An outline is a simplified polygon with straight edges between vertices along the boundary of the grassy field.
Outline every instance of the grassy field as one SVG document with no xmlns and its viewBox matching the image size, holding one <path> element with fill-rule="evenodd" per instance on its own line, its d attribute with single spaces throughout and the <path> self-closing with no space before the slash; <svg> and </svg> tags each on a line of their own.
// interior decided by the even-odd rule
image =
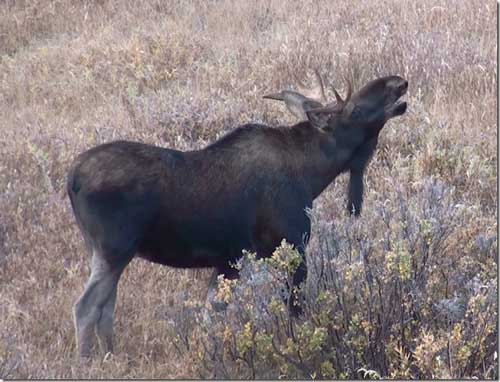
<svg viewBox="0 0 500 382">
<path fill-rule="evenodd" d="M 365 377 L 410 378 L 498 378 L 497 339 L 497 241 L 496 4 L 491 1 L 310 1 L 148 1 L 116 0 L 74 1 L 1 1 L 0 7 L 0 378 L 237 378 L 348 378 Z M 247 121 L 286 126 L 295 122 L 282 105 L 261 99 L 264 94 L 288 87 L 294 75 L 304 79 L 316 66 L 327 80 L 343 91 L 343 77 L 353 78 L 355 90 L 377 76 L 397 74 L 409 79 L 408 114 L 389 122 L 381 134 L 379 146 L 367 172 L 363 217 L 351 220 L 344 212 L 347 178 L 341 175 L 316 201 L 312 213 L 313 233 L 307 255 L 310 266 L 305 315 L 299 322 L 291 321 L 274 295 L 276 285 L 287 272 L 278 262 L 264 264 L 248 258 L 240 282 L 221 286 L 221 293 L 230 303 L 225 316 L 213 313 L 211 326 L 199 319 L 210 270 L 176 270 L 134 260 L 120 281 L 116 318 L 116 353 L 80 363 L 75 352 L 72 305 L 82 291 L 89 273 L 88 258 L 65 192 L 65 178 L 71 159 L 87 148 L 116 139 L 128 139 L 185 150 L 202 147 Z M 294 251 L 283 247 L 278 254 L 285 258 Z M 258 289 L 253 274 L 261 275 Z"/>
</svg>

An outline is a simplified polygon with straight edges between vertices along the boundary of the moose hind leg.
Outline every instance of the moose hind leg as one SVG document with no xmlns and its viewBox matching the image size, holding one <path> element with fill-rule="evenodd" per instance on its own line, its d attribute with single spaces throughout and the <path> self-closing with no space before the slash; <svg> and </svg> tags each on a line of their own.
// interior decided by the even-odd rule
<svg viewBox="0 0 500 382">
<path fill-rule="evenodd" d="M 105 303 L 101 310 L 101 314 L 97 322 L 97 334 L 101 348 L 104 354 L 113 352 L 113 345 L 114 331 L 113 327 L 115 308 L 117 292 L 118 276 L 114 287 L 108 299 Z"/>
<path fill-rule="evenodd" d="M 124 265 L 112 267 L 98 251 L 94 251 L 91 263 L 91 274 L 83 293 L 74 306 L 74 319 L 78 352 L 81 357 L 90 357 L 93 345 L 95 329 L 97 329 L 101 342 L 105 343 L 104 348 L 107 344 L 112 342 L 112 322 L 117 284 L 124 267 Z M 109 310 L 112 305 L 113 309 Z"/>
</svg>

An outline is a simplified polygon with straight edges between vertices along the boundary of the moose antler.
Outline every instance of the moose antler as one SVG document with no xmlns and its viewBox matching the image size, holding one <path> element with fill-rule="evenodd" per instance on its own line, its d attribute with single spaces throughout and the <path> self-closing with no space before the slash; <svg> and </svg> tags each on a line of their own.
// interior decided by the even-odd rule
<svg viewBox="0 0 500 382">
<path fill-rule="evenodd" d="M 332 89 L 334 93 L 335 97 L 337 101 L 337 104 L 340 104 L 345 106 L 350 99 L 352 95 L 352 86 L 351 82 L 347 79 L 346 78 L 347 85 L 348 91 L 347 89 L 347 94 L 345 100 L 341 98 L 341 97 L 334 87 L 332 85 Z"/>
<path fill-rule="evenodd" d="M 333 92 L 336 99 L 336 102 L 326 104 L 327 99 L 324 90 L 324 85 L 323 80 L 317 69 L 314 69 L 315 83 L 312 87 L 307 87 L 294 73 L 293 77 L 297 85 L 297 91 L 289 90 L 282 90 L 281 92 L 264 95 L 264 98 L 284 101 L 288 109 L 293 115 L 302 120 L 308 119 L 308 112 L 310 111 L 323 114 L 330 113 L 338 114 L 342 113 L 350 102 L 352 95 L 352 84 L 350 80 L 346 78 L 347 88 L 347 93 L 345 99 L 341 97 L 335 88 L 331 86 Z"/>
<path fill-rule="evenodd" d="M 297 84 L 297 88 L 298 92 L 308 98 L 316 101 L 322 103 L 326 103 L 326 96 L 325 96 L 323 80 L 317 69 L 314 69 L 315 80 L 315 84 L 311 87 L 305 86 L 303 82 L 294 74 L 293 76 Z"/>
<path fill-rule="evenodd" d="M 351 99 L 352 95 L 352 84 L 350 80 L 346 78 L 347 88 L 347 93 L 345 99 L 342 98 L 334 87 L 332 85 L 331 87 L 337 102 L 335 103 L 330 103 L 324 107 L 323 107 L 313 109 L 309 110 L 313 112 L 327 113 L 331 113 L 338 114 L 342 112 L 349 103 Z"/>
<path fill-rule="evenodd" d="M 323 81 L 317 69 L 314 70 L 316 84 L 311 87 L 306 87 L 302 81 L 300 81 L 294 74 L 293 76 L 297 85 L 297 91 L 289 90 L 282 90 L 281 92 L 264 95 L 263 98 L 284 101 L 289 111 L 295 116 L 301 120 L 307 120 L 307 111 L 312 109 L 323 108 L 326 101 L 326 97 L 324 91 Z"/>
</svg>

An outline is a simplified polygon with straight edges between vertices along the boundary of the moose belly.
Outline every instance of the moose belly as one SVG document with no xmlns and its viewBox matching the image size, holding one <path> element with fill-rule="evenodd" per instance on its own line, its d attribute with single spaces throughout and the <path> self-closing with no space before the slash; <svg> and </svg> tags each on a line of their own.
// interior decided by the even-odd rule
<svg viewBox="0 0 500 382">
<path fill-rule="evenodd" d="M 157 249 L 153 250 L 154 249 L 143 248 L 138 254 L 139 257 L 152 262 L 179 268 L 193 268 L 214 267 L 222 263 L 223 263 L 221 253 L 208 249 L 209 248 L 204 249 L 186 248 L 182 250 L 173 250 L 170 248 L 163 251 Z"/>
<path fill-rule="evenodd" d="M 172 225 L 159 225 L 146 234 L 138 250 L 138 256 L 147 260 L 169 266 L 183 268 L 190 268 L 213 267 L 226 264 L 231 261 L 237 260 L 241 255 L 243 249 L 251 249 L 250 241 L 238 225 L 222 224 L 221 222 L 199 225 L 194 222 L 189 224 Z"/>
</svg>

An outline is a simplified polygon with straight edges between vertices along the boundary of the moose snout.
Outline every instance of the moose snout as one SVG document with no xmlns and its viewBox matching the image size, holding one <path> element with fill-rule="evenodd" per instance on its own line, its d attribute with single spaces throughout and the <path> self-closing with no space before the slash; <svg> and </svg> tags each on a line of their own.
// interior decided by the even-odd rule
<svg viewBox="0 0 500 382">
<path fill-rule="evenodd" d="M 404 80 L 400 86 L 400 88 L 403 94 L 405 93 L 408 88 L 408 81 L 406 80 Z"/>
<path fill-rule="evenodd" d="M 406 94 L 408 89 L 409 84 L 407 80 L 401 79 L 400 83 L 395 87 L 395 95 L 399 98 Z"/>
</svg>

